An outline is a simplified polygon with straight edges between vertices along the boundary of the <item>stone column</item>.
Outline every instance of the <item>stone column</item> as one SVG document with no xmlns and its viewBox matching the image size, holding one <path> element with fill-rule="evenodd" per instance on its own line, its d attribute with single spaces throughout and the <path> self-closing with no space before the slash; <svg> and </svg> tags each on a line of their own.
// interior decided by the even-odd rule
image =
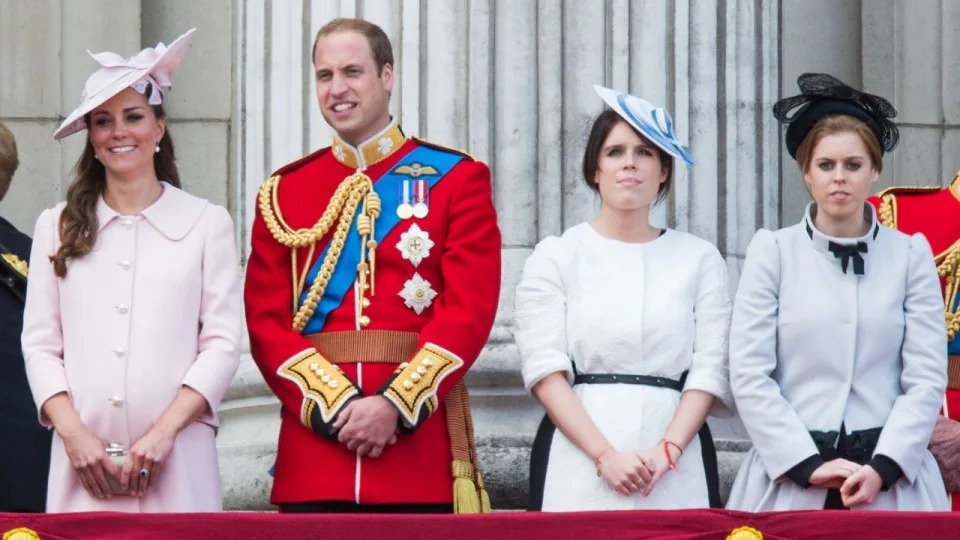
<svg viewBox="0 0 960 540">
<path fill-rule="evenodd" d="M 922 0 L 908 3 L 891 0 L 862 0 L 863 83 L 866 90 L 883 96 L 890 100 L 899 113 L 896 119 L 900 132 L 900 146 L 885 159 L 885 166 L 877 189 L 893 185 L 947 185 L 955 178 L 960 165 L 960 55 L 960 3 L 952 0 Z"/>
</svg>

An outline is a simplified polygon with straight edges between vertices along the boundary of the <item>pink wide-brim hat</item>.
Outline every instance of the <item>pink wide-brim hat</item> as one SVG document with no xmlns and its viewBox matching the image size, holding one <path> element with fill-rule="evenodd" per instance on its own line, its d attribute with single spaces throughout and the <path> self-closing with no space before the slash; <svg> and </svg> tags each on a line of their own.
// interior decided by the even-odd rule
<svg viewBox="0 0 960 540">
<path fill-rule="evenodd" d="M 54 134 L 54 139 L 60 139 L 87 128 L 83 117 L 128 87 L 133 87 L 143 95 L 149 83 L 151 91 L 147 101 L 152 105 L 162 104 L 163 94 L 172 87 L 171 76 L 178 67 L 189 47 L 195 28 L 188 31 L 166 46 L 161 42 L 155 47 L 145 48 L 133 57 L 125 58 L 115 53 L 109 52 L 94 53 L 87 51 L 102 67 L 88 77 L 81 95 L 81 103 L 67 117 Z"/>
</svg>

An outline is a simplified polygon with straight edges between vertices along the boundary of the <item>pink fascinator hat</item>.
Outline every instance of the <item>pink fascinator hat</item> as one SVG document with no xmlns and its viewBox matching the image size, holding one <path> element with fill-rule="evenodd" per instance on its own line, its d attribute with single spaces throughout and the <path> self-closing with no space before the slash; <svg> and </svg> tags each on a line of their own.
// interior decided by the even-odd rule
<svg viewBox="0 0 960 540">
<path fill-rule="evenodd" d="M 94 53 L 87 51 L 102 67 L 88 77 L 81 95 L 81 101 L 78 107 L 70 113 L 54 134 L 54 139 L 60 139 L 87 128 L 82 117 L 130 86 L 143 95 L 150 86 L 150 93 L 147 97 L 149 105 L 158 105 L 162 103 L 164 93 L 172 88 L 171 78 L 187 51 L 195 28 L 188 31 L 166 46 L 161 42 L 155 47 L 147 47 L 134 56 L 126 58 L 112 52 Z"/>
</svg>

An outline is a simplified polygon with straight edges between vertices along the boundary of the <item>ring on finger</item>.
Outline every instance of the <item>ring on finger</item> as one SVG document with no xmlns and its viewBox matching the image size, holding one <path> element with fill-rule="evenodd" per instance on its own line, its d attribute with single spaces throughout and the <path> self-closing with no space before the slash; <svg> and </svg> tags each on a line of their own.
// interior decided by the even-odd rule
<svg viewBox="0 0 960 540">
<path fill-rule="evenodd" d="M 141 468 L 139 471 L 139 475 L 140 477 L 145 479 L 149 476 L 150 472 L 150 471 L 145 468 Z"/>
</svg>

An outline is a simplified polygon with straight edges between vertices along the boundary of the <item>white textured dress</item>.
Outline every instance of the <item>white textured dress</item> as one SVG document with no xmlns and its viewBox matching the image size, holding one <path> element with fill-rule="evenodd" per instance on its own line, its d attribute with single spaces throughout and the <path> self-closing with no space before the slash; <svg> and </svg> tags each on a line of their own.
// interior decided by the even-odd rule
<svg viewBox="0 0 960 540">
<path fill-rule="evenodd" d="M 649 243 L 627 243 L 606 239 L 585 222 L 556 237 L 544 238 L 527 261 L 516 294 L 515 338 L 521 352 L 523 380 L 528 391 L 546 375 L 562 371 L 573 384 L 575 366 L 578 374 L 629 374 L 666 377 L 677 381 L 689 370 L 683 389 L 707 391 L 719 399 L 711 412 L 727 414 L 732 400 L 728 380 L 727 341 L 730 307 L 726 266 L 715 246 L 688 233 L 671 230 Z M 597 473 L 593 462 L 545 419 L 536 441 L 531 466 L 531 509 L 558 511 L 708 507 L 710 500 L 700 441 L 696 436 L 678 461 L 677 468 L 664 476 L 649 497 L 619 495 Z M 669 388 L 630 384 L 576 384 L 574 392 L 606 438 L 618 450 L 645 450 L 660 441 L 679 404 L 680 392 Z"/>
</svg>

